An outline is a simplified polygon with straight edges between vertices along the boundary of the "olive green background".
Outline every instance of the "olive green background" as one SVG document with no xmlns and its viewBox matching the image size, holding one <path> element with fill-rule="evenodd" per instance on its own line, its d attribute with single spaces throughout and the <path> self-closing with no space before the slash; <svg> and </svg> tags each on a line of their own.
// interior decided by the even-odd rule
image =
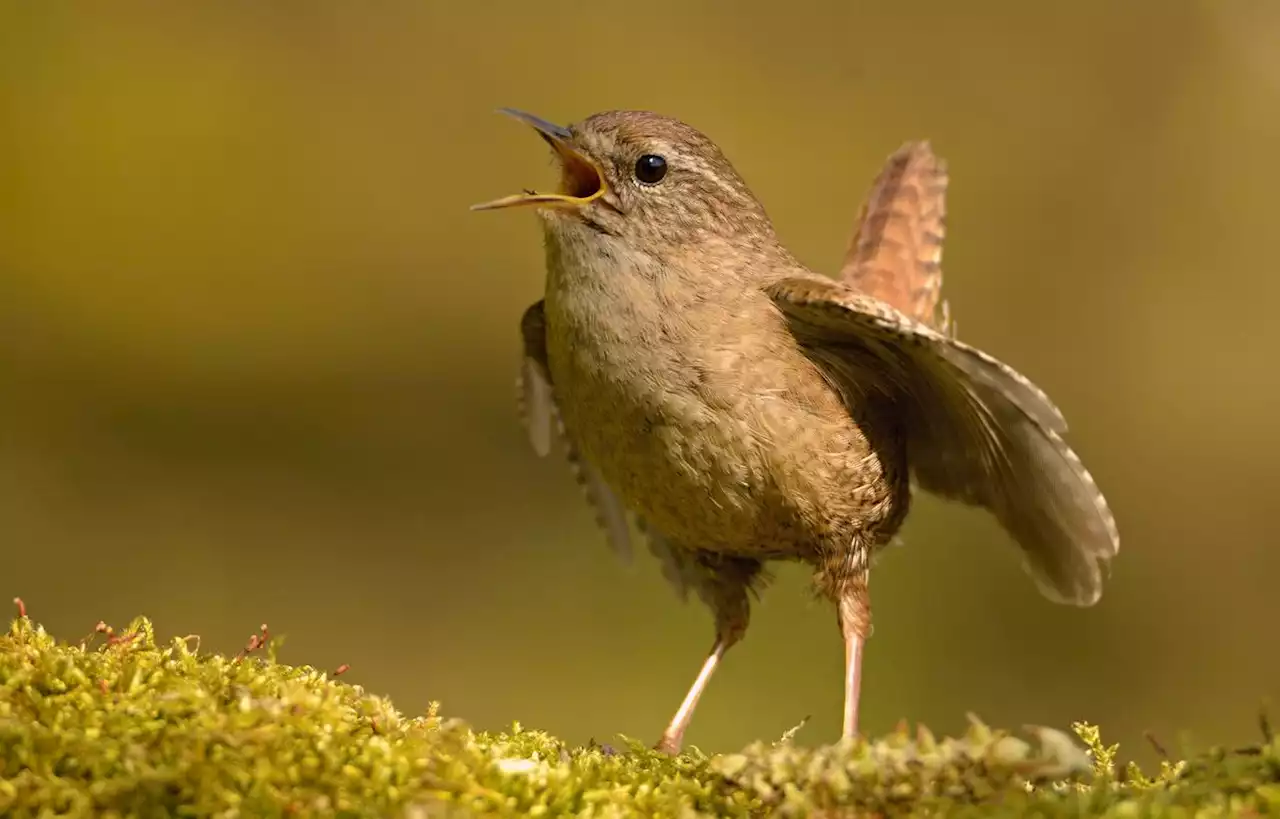
<svg viewBox="0 0 1280 819">
<path fill-rule="evenodd" d="M 540 236 L 530 213 L 470 214 L 467 205 L 553 179 L 545 145 L 492 110 L 509 104 L 564 122 L 610 107 L 647 107 L 684 118 L 717 139 L 769 208 L 784 239 L 814 268 L 836 270 L 860 199 L 885 156 L 907 139 L 928 136 L 952 168 L 946 287 L 963 336 L 1028 373 L 1053 395 L 1117 516 L 1124 544 L 1106 595 L 1094 610 L 1059 608 L 1037 597 L 1001 531 L 983 515 L 924 499 L 873 577 L 877 630 L 867 656 L 866 729 L 882 732 L 903 716 L 955 731 L 969 709 L 1003 726 L 1090 719 L 1138 755 L 1144 728 L 1174 746 L 1182 729 L 1203 741 L 1245 742 L 1261 699 L 1280 693 L 1277 370 L 1275 188 L 1280 176 L 1280 15 L 1271 2 L 1136 3 L 604 2 L 24 3 L 0 0 L 0 599 L 23 595 L 36 618 L 68 638 L 145 612 L 168 634 L 201 633 L 204 647 L 234 651 L 262 621 L 289 637 L 283 659 L 333 668 L 416 713 L 431 699 L 487 728 L 518 720 L 580 742 L 621 732 L 654 740 L 711 643 L 707 613 L 675 601 L 646 553 L 627 569 L 609 554 L 560 459 L 536 460 L 516 420 L 513 401 L 520 312 L 542 292 Z M 785 567 L 704 700 L 689 740 L 713 751 L 776 736 L 808 714 L 801 741 L 822 742 L 838 734 L 843 656 L 831 608 L 811 598 L 803 569 Z"/>
</svg>

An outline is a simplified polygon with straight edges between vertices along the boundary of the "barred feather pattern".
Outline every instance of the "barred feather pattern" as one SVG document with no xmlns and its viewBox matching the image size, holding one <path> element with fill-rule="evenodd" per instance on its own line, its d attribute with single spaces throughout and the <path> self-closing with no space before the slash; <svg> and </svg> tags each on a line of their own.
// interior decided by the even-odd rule
<svg viewBox="0 0 1280 819">
<path fill-rule="evenodd" d="M 882 300 L 900 312 L 947 335 L 955 335 L 948 303 L 942 299 L 942 275 L 941 260 L 945 232 L 947 173 L 945 162 L 934 154 L 929 141 L 908 142 L 891 155 L 877 177 L 855 221 L 855 229 L 843 261 L 839 279 L 856 290 Z"/>
<path fill-rule="evenodd" d="M 1045 596 L 1060 603 L 1090 606 L 1101 596 L 1104 571 L 1120 547 L 1115 519 L 1090 473 L 1062 437 L 1067 428 L 1061 413 L 1038 387 L 1008 365 L 896 310 L 883 301 L 817 275 L 778 279 L 765 290 L 784 313 L 794 334 L 839 387 L 842 381 L 854 392 L 851 380 L 873 366 L 901 409 L 908 442 L 908 459 L 914 479 L 925 492 L 989 509 L 1021 547 L 1025 567 Z"/>
</svg>

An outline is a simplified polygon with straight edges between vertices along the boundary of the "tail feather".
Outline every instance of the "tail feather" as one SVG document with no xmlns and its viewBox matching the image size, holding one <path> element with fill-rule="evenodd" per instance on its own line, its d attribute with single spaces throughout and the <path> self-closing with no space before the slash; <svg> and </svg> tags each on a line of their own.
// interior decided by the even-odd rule
<svg viewBox="0 0 1280 819">
<path fill-rule="evenodd" d="M 934 154 L 928 141 L 908 142 L 888 158 L 859 213 L 840 273 L 841 281 L 888 304 L 913 319 L 950 335 L 953 329 L 949 309 L 941 297 L 942 279 L 941 257 L 945 231 L 945 197 L 948 181 L 945 162 Z"/>
</svg>

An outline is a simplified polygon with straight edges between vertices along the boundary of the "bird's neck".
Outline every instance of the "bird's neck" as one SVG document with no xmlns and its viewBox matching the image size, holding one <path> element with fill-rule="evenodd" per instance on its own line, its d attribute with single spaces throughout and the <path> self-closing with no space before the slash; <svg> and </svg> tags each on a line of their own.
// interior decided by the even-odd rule
<svg viewBox="0 0 1280 819">
<path fill-rule="evenodd" d="M 798 263 L 773 237 L 709 237 L 687 245 L 637 248 L 622 238 L 583 229 L 547 229 L 545 240 L 548 298 L 568 298 L 601 308 L 628 309 L 627 305 L 651 304 L 655 310 L 678 310 L 711 300 L 730 305 L 738 294 L 746 294 L 772 279 L 795 269 Z"/>
</svg>

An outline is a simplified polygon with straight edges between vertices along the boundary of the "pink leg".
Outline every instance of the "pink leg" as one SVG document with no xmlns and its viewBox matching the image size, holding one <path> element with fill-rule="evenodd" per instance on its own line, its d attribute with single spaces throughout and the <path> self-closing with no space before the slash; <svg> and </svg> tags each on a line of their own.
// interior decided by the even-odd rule
<svg viewBox="0 0 1280 819">
<path fill-rule="evenodd" d="M 870 610 L 869 595 L 865 578 L 850 585 L 838 603 L 839 622 L 844 639 L 846 656 L 843 737 L 847 738 L 857 736 L 863 652 L 866 640 L 870 632 Z"/>
<path fill-rule="evenodd" d="M 684 735 L 698 703 L 715 671 L 729 649 L 744 637 L 750 618 L 749 592 L 764 580 L 762 563 L 753 560 L 685 552 L 681 550 L 671 550 L 667 556 L 683 581 L 689 584 L 712 611 L 716 626 L 716 640 L 700 671 L 655 748 L 676 755 L 682 747 Z"/>
<path fill-rule="evenodd" d="M 697 704 L 715 670 L 718 666 L 727 650 L 741 638 L 719 636 L 695 680 L 655 748 L 666 753 L 678 754 L 682 746 L 684 734 L 691 720 Z"/>
</svg>

